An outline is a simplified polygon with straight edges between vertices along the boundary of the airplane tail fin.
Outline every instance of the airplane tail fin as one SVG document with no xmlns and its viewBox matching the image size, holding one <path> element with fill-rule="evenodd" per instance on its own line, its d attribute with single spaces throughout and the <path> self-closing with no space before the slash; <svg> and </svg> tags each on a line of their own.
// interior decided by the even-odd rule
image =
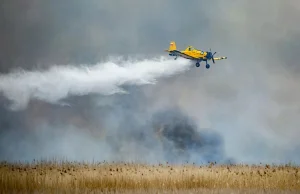
<svg viewBox="0 0 300 194">
<path fill-rule="evenodd" d="M 176 45 L 175 41 L 171 41 L 170 43 L 169 50 L 171 51 L 176 50 Z"/>
<path fill-rule="evenodd" d="M 169 50 L 165 50 L 168 52 L 176 50 L 176 45 L 175 41 L 171 41 L 170 43 Z"/>
</svg>

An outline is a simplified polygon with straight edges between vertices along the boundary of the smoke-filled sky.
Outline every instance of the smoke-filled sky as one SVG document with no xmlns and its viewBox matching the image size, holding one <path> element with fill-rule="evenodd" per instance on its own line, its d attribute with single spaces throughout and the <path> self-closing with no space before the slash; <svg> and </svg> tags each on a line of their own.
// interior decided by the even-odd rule
<svg viewBox="0 0 300 194">
<path fill-rule="evenodd" d="M 215 131 L 223 138 L 225 155 L 239 162 L 300 162 L 300 133 L 298 127 L 300 116 L 300 97 L 298 53 L 300 52 L 300 28 L 297 24 L 300 18 L 300 3 L 295 0 L 284 1 L 278 0 L 239 0 L 189 1 L 169 0 L 161 2 L 157 0 L 147 1 L 130 0 L 108 1 L 95 0 L 79 1 L 70 0 L 60 1 L 17 0 L 13 1 L 5 0 L 0 7 L 0 52 L 1 90 L 16 92 L 24 90 L 24 99 L 28 93 L 37 94 L 26 84 L 35 82 L 46 91 L 43 95 L 51 95 L 51 90 L 41 83 L 59 84 L 60 77 L 48 76 L 43 77 L 43 82 L 39 82 L 38 76 L 32 78 L 30 83 L 27 78 L 6 82 L 8 73 L 17 68 L 32 70 L 39 68 L 48 68 L 58 65 L 74 64 L 76 66 L 99 63 L 108 56 L 118 56 L 123 55 L 148 57 L 168 55 L 162 51 L 168 47 L 171 40 L 175 40 L 179 49 L 183 49 L 189 45 L 205 50 L 210 48 L 220 56 L 228 56 L 227 60 L 218 61 L 207 71 L 203 65 L 199 68 L 195 67 L 166 79 L 163 75 L 154 85 L 128 87 L 129 94 L 123 95 L 101 96 L 85 93 L 80 97 L 71 97 L 66 100 L 67 106 L 49 104 L 44 101 L 32 101 L 24 110 L 14 111 L 7 108 L 7 96 L 1 97 L 1 119 L 0 158 L 17 160 L 62 155 L 73 159 L 108 158 L 117 153 L 111 145 L 119 145 L 127 151 L 117 156 L 121 158 L 135 152 L 144 153 L 145 149 L 151 159 L 159 159 L 160 148 L 155 147 L 151 135 L 146 133 L 146 145 L 138 151 L 132 151 L 141 143 L 138 136 L 133 140 L 129 138 L 138 131 L 145 131 L 148 119 L 157 111 L 176 107 L 194 120 L 198 130 L 205 127 Z M 111 139 L 100 141 L 94 133 L 92 137 L 85 131 L 100 132 L 105 131 Z M 124 74 L 122 78 L 127 78 L 130 73 Z M 146 149 L 150 144 L 154 146 L 150 149 Z"/>
</svg>

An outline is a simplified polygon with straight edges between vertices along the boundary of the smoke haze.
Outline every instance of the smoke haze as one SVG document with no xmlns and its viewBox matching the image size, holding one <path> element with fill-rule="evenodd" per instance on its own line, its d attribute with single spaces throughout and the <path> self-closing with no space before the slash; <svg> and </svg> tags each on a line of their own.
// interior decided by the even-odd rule
<svg viewBox="0 0 300 194">
<path fill-rule="evenodd" d="M 208 160 L 226 161 L 230 157 L 237 162 L 255 163 L 262 162 L 278 163 L 283 162 L 300 162 L 299 124 L 300 116 L 299 67 L 298 56 L 300 49 L 299 2 L 295 0 L 285 1 L 277 0 L 257 1 L 259 0 L 199 1 L 140 1 L 135 0 L 114 2 L 108 1 L 51 1 L 19 0 L 11 1 L 5 0 L 0 8 L 0 55 L 1 85 L 0 152 L 0 159 L 17 160 L 59 156 L 77 160 L 105 159 L 118 160 L 129 160 L 143 157 L 147 162 L 169 159 L 189 160 L 198 162 Z M 218 61 L 207 71 L 203 66 L 196 68 L 184 60 L 177 61 L 165 59 L 152 61 L 153 57 L 159 59 L 171 40 L 175 40 L 179 49 L 184 49 L 188 44 L 200 49 L 216 51 L 218 56 L 228 56 L 228 60 Z M 124 56 L 138 56 L 143 60 L 103 60 L 108 56 Z M 153 121 L 167 126 L 157 133 L 157 128 L 152 126 Z M 172 151 L 175 148 L 189 150 L 182 155 Z M 214 155 L 198 154 L 205 149 Z M 183 122 L 175 123 L 174 120 L 189 120 L 188 125 Z M 131 67 L 124 67 L 123 63 L 131 64 Z M 199 135 L 199 139 L 188 139 Z M 187 131 L 188 135 L 184 135 L 181 131 Z M 215 140 L 212 145 L 207 140 Z M 148 74 L 149 69 L 155 74 Z M 123 95 L 124 90 L 129 94 Z M 106 96 L 102 94 L 114 94 Z"/>
</svg>

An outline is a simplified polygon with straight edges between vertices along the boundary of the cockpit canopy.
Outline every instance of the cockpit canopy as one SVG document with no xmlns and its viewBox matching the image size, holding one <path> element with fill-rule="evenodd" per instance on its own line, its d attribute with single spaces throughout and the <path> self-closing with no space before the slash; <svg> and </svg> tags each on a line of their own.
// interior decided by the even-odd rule
<svg viewBox="0 0 300 194">
<path fill-rule="evenodd" d="M 199 51 L 202 55 L 206 52 L 199 50 L 198 50 L 192 46 L 188 46 L 186 49 L 186 51 L 192 51 L 196 50 Z"/>
<path fill-rule="evenodd" d="M 188 46 L 186 49 L 186 50 L 190 51 L 197 50 L 192 46 Z"/>
</svg>

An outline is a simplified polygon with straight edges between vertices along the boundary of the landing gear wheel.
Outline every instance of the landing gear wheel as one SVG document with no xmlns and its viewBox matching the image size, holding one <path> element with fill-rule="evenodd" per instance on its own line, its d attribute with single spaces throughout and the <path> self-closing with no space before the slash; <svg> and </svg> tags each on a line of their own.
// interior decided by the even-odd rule
<svg viewBox="0 0 300 194">
<path fill-rule="evenodd" d="M 198 61 L 196 64 L 196 67 L 200 67 L 200 63 Z"/>
<path fill-rule="evenodd" d="M 210 65 L 208 64 L 206 64 L 206 68 L 209 69 L 210 67 Z"/>
</svg>

